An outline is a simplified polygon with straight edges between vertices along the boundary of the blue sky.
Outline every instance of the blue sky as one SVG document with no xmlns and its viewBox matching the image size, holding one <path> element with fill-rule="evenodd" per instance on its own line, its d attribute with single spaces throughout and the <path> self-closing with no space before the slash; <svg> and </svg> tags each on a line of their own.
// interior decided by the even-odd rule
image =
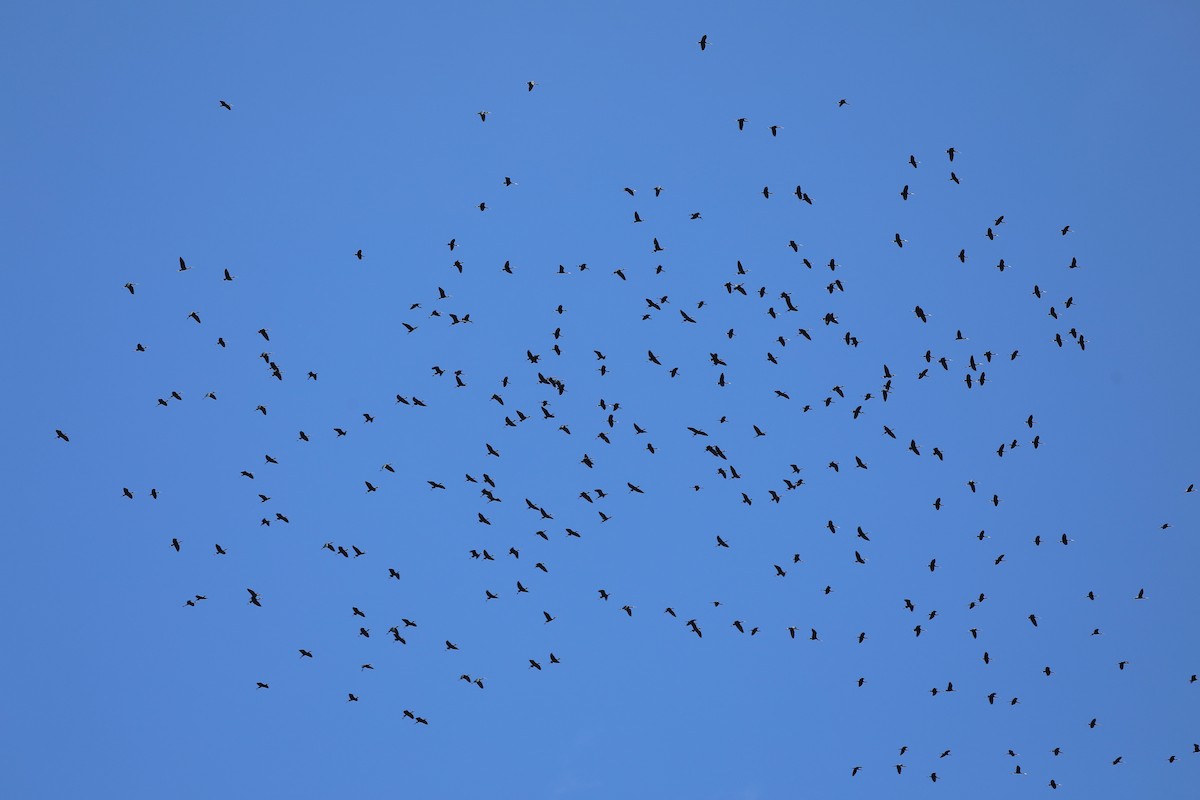
<svg viewBox="0 0 1200 800">
<path fill-rule="evenodd" d="M 216 4 L 27 4 L 9 9 L 0 42 L 4 131 L 1 253 L 6 264 L 5 523 L 1 792 L 12 797 L 394 796 L 527 798 L 860 796 L 1005 798 L 1047 792 L 1076 797 L 1174 796 L 1199 781 L 1200 653 L 1192 617 L 1198 468 L 1190 227 L 1196 213 L 1196 9 L 1187 3 L 947 4 L 639 3 Z M 349 560 L 321 548 L 325 541 L 366 552 Z M 538 372 L 566 382 L 563 396 L 537 381 Z M 414 619 L 401 646 L 386 629 Z M 479 496 L 487 472 L 502 503 Z"/>
</svg>

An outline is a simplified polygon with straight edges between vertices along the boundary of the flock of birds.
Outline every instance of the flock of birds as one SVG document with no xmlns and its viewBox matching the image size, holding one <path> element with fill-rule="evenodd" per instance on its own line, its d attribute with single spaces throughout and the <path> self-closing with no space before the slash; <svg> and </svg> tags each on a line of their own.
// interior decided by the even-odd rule
<svg viewBox="0 0 1200 800">
<path fill-rule="evenodd" d="M 560 304 L 552 312 L 560 320 L 541 353 L 522 347 L 521 364 L 511 370 L 543 397 L 537 405 L 520 409 L 507 395 L 510 385 L 509 376 L 483 389 L 461 369 L 432 364 L 429 379 L 477 396 L 480 406 L 496 410 L 497 437 L 479 444 L 478 457 L 496 462 L 494 471 L 467 470 L 456 480 L 478 498 L 481 507 L 470 512 L 472 523 L 492 529 L 491 506 L 506 501 L 501 492 L 520 476 L 505 476 L 500 443 L 508 430 L 543 424 L 574 440 L 579 428 L 592 423 L 573 405 L 572 388 L 550 365 L 558 358 L 572 358 L 559 343 L 568 331 L 569 312 Z M 619 419 L 618 412 L 632 413 L 623 403 L 593 397 L 599 412 L 597 429 L 588 434 L 594 444 L 579 447 L 576 467 L 589 481 L 574 499 L 586 516 L 526 497 L 518 502 L 539 527 L 531 546 L 515 541 L 492 548 L 477 545 L 464 553 L 464 557 L 486 563 L 507 557 L 535 572 L 548 573 L 552 538 L 582 539 L 588 518 L 601 526 L 614 518 L 604 503 L 614 493 L 652 498 L 652 487 L 623 478 L 605 486 L 603 479 L 590 479 L 601 460 L 596 449 L 620 444 L 635 446 L 653 457 L 663 445 L 653 442 L 649 428 Z M 1016 363 L 1022 354 L 1018 348 L 973 353 L 952 366 L 952 359 L 938 349 L 946 343 L 938 341 L 923 351 L 902 355 L 903 363 L 879 364 L 878 382 L 870 387 L 831 386 L 825 396 L 796 403 L 798 413 L 820 412 L 839 404 L 854 421 L 871 415 L 887 421 L 887 404 L 893 392 L 955 370 L 966 390 L 979 391 Z M 723 285 L 707 287 L 727 304 L 744 303 L 778 330 L 764 340 L 763 369 L 784 369 L 783 362 L 801 340 L 805 345 L 820 340 L 834 346 L 857 348 L 861 342 L 836 311 L 801 312 L 794 287 L 749 285 L 748 270 L 738 260 Z M 687 409 L 676 409 L 679 429 L 667 435 L 682 439 L 718 478 L 740 487 L 743 476 L 733 458 L 746 455 L 739 440 L 769 436 L 760 424 L 741 422 L 753 408 L 741 408 L 717 419 L 688 420 Z M 833 636 L 851 637 L 860 646 L 869 639 L 866 631 L 827 633 L 810 626 L 762 627 L 740 617 L 713 621 L 722 604 L 714 600 L 709 614 L 677 611 L 673 605 L 654 612 L 704 641 L 714 623 L 739 636 L 780 636 L 814 642 Z M 791 464 L 771 482 L 755 478 L 729 495 L 733 501 L 750 507 L 756 503 L 783 503 L 789 493 L 802 491 L 814 468 L 838 474 L 846 470 L 871 470 L 871 465 L 858 453 L 814 465 Z M 1030 295 L 1063 330 L 1032 346 L 1086 350 L 1087 338 L 1069 318 L 1076 304 L 1073 295 L 1052 301 L 1039 285 L 1030 286 Z M 719 301 L 710 297 L 669 311 L 670 295 L 660 294 L 644 298 L 630 297 L 644 321 L 677 317 L 680 326 L 704 326 Z M 407 336 L 438 335 L 429 328 L 475 324 L 470 313 L 447 313 L 426 307 L 452 296 L 439 286 L 436 294 L 412 303 L 404 327 Z M 240 472 L 249 493 L 256 494 L 263 511 L 258 526 L 291 525 L 289 516 L 271 505 L 271 477 L 260 474 L 281 466 L 280 458 L 265 452 L 261 465 L 249 465 Z M 1012 433 L 996 441 L 995 458 L 1011 458 L 1014 451 L 1036 451 L 1042 444 L 1036 415 L 1023 413 L 1012 418 Z M 945 461 L 947 455 L 938 444 L 919 442 L 916 434 L 901 431 L 894 421 L 873 423 L 885 441 L 907 457 Z M 800 255 L 802 245 L 793 240 L 785 244 L 798 270 L 827 272 L 823 295 L 831 299 L 848 291 L 836 257 L 818 265 Z M 262 360 L 267 380 L 294 381 L 296 377 L 281 366 L 282 356 L 269 351 L 278 344 L 264 326 L 255 332 L 263 350 L 239 344 L 242 355 Z M 858 525 L 847 529 L 830 518 L 825 526 L 830 535 L 850 535 L 846 558 L 858 566 L 868 564 L 873 533 Z M 912 616 L 911 636 L 920 637 L 937 624 L 938 611 L 901 597 L 904 609 Z M 295 438 L 305 446 L 350 435 L 344 422 L 330 422 L 316 430 L 298 430 Z M 421 626 L 414 618 L 394 618 L 382 638 L 403 647 Z M 716 350 L 702 360 L 712 371 L 709 379 L 715 392 L 727 386 L 726 371 L 735 368 Z M 604 587 L 592 587 L 595 601 L 631 618 L 644 613 L 628 600 L 613 598 Z M 763 571 L 781 580 L 805 563 L 799 552 L 782 554 Z M 392 463 L 380 466 L 385 478 L 361 478 L 363 495 L 387 491 L 398 470 Z M 645 361 L 669 381 L 681 372 L 663 353 L 647 347 Z M 356 559 L 372 557 L 357 545 L 327 541 L 321 547 L 335 558 Z M 364 640 L 379 636 L 362 608 L 347 609 L 348 621 Z M 426 401 L 411 392 L 397 394 L 388 402 L 399 409 L 437 409 L 435 400 Z M 563 661 L 553 652 L 527 654 L 527 670 L 557 669 Z M 446 476 L 417 476 L 430 493 L 461 494 Z M 973 495 L 982 492 L 992 506 L 999 506 L 1003 499 L 965 474 L 958 483 Z M 469 272 L 458 254 L 459 240 L 453 237 L 445 244 L 454 276 L 467 276 Z M 958 151 L 954 146 L 944 149 L 947 181 L 960 186 Z M 609 354 L 597 349 L 585 356 L 601 380 L 611 371 Z M 982 237 L 993 243 L 1007 222 L 1001 213 L 980 226 Z M 1067 547 L 1074 541 L 1064 532 L 1059 536 L 1034 536 L 1030 546 Z M 479 587 L 480 603 L 502 602 L 509 593 L 491 585 Z M 993 691 L 978 699 L 988 705 L 1018 705 L 1020 698 Z M 984 647 L 980 659 L 986 667 L 992 660 L 985 633 L 973 626 L 966 635 Z M 251 612 L 271 602 L 269 597 L 247 586 L 245 600 Z M 203 547 L 218 558 L 237 558 L 234 547 L 211 541 Z M 158 408 L 185 402 L 182 392 L 172 391 L 149 401 Z M 463 671 L 456 680 L 481 690 L 490 685 L 483 676 Z M 531 622 L 547 627 L 562 624 L 550 609 L 542 609 Z M 193 309 L 178 324 L 208 327 L 201 309 Z M 912 325 L 927 325 L 933 314 L 920 304 L 912 311 Z M 798 184 L 789 193 L 803 207 L 818 202 Z M 897 155 L 902 169 L 929 169 L 913 155 Z M 415 725 L 430 725 L 426 712 L 404 709 L 402 714 Z M 729 534 L 714 533 L 711 546 L 721 551 L 736 543 Z M 439 634 L 440 645 L 423 641 L 419 646 L 443 647 L 447 652 L 460 650 L 450 636 Z M 647 251 L 655 258 L 666 249 L 657 236 L 647 235 Z M 608 270 L 608 279 L 628 286 L 627 266 Z M 904 762 L 908 747 L 901 746 L 896 763 L 885 766 L 900 775 L 908 768 Z M 294 657 L 305 661 L 321 657 L 309 645 L 296 647 Z M 174 536 L 165 546 L 175 553 L 184 553 L 192 544 Z M 914 193 L 906 183 L 897 189 L 896 203 L 911 203 Z M 586 262 L 571 269 L 559 264 L 556 273 L 578 275 L 592 270 Z M 352 245 L 346 249 L 347 259 L 362 263 L 370 255 Z M 778 388 L 764 402 L 793 401 L 787 388 Z M 933 697 L 956 691 L 953 681 L 927 689 Z M 629 218 L 634 225 L 650 224 L 639 208 L 629 207 Z M 128 281 L 123 288 L 137 303 L 144 300 L 136 282 Z M 380 567 L 380 580 L 402 580 L 399 569 Z M 270 678 L 260 675 L 247 682 L 258 690 L 270 690 Z M 1055 267 L 1066 274 L 1083 266 L 1076 257 Z M 213 347 L 232 348 L 221 331 L 211 333 Z M 1025 775 L 1016 752 L 1009 750 L 1012 774 Z M 531 594 L 530 580 L 516 580 L 513 594 Z M 184 608 L 195 608 L 208 597 L 197 593 L 185 599 Z M 614 186 L 634 203 L 641 197 L 636 188 Z M 271 411 L 264 402 L 243 412 L 267 417 Z M 236 285 L 236 275 L 222 268 L 213 277 Z M 900 232 L 886 233 L 901 251 L 908 242 Z M 177 271 L 185 274 L 199 269 L 180 256 Z M 303 382 L 320 380 L 318 371 L 305 369 L 298 377 Z M 363 411 L 359 425 L 369 429 L 378 415 Z M 133 501 L 142 491 L 121 486 L 122 496 Z M 983 592 L 968 603 L 972 610 L 988 600 Z M 508 188 L 518 185 L 510 176 L 497 176 L 497 181 Z M 749 119 L 734 116 L 737 131 L 746 131 Z M 1054 227 L 1062 238 L 1073 234 L 1069 224 Z M 986 556 L 996 567 L 1004 562 L 1006 553 Z M 58 439 L 69 444 L 74 433 L 55 430 Z M 943 497 L 928 498 L 935 512 L 943 508 Z M 1039 625 L 1038 613 L 1028 613 L 1027 622 L 1031 629 Z M 942 567 L 935 556 L 926 565 L 931 574 Z M 955 255 L 961 265 L 969 260 L 966 246 Z M 848 775 L 857 776 L 864 767 L 847 763 Z M 347 690 L 345 702 L 360 702 L 359 693 Z M 706 491 L 701 483 L 687 483 L 692 493 Z M 1002 273 L 1010 266 L 1000 257 L 994 267 Z M 760 193 L 767 200 L 777 195 L 768 185 Z M 1181 674 L 1180 680 L 1196 684 L 1198 675 Z M 711 46 L 706 35 L 697 42 L 702 52 Z M 476 112 L 480 123 L 488 123 L 490 111 Z M 1200 743 L 1192 743 L 1188 750 L 1200 759 Z M 222 112 L 234 112 L 230 102 L 219 100 Z M 766 129 L 776 138 L 783 127 L 773 124 Z M 1123 659 L 1112 667 L 1123 671 L 1132 663 Z M 360 671 L 375 671 L 373 662 L 360 663 Z M 218 390 L 203 395 L 206 401 L 218 401 Z M 507 260 L 500 269 L 512 275 L 515 267 Z M 721 328 L 723 336 L 730 341 L 739 333 Z M 1148 601 L 1142 589 L 1129 602 Z M 839 109 L 850 105 L 844 97 L 831 104 Z M 1101 723 L 1095 718 L 1078 723 L 1093 728 Z M 524 90 L 533 93 L 539 84 L 528 80 Z M 939 772 L 932 768 L 926 777 L 937 783 Z M 947 749 L 931 761 L 940 762 L 952 753 Z M 957 329 L 953 341 L 964 342 L 967 337 Z M 1060 785 L 1053 777 L 1045 776 L 1052 790 Z M 135 352 L 146 352 L 147 344 L 138 341 Z M 1122 764 L 1122 755 L 1114 753 L 1111 764 Z M 666 271 L 661 263 L 652 269 L 656 276 Z M 660 197 L 666 189 L 655 185 L 653 195 Z M 1164 759 L 1174 764 L 1177 755 L 1164 753 Z M 826 584 L 821 592 L 827 596 L 835 590 Z M 490 207 L 482 201 L 476 207 L 483 213 Z M 1047 664 L 1043 675 L 1050 677 L 1055 671 Z M 152 500 L 160 495 L 156 488 L 147 493 Z M 702 220 L 700 212 L 692 212 L 690 220 Z M 989 537 L 982 529 L 977 535 L 980 542 Z M 864 686 L 866 677 L 857 677 L 857 686 Z M 1056 746 L 1052 755 L 1059 757 L 1064 751 Z M 1154 523 L 1165 531 L 1170 523 Z M 1182 490 L 1194 494 L 1194 484 Z"/>
</svg>

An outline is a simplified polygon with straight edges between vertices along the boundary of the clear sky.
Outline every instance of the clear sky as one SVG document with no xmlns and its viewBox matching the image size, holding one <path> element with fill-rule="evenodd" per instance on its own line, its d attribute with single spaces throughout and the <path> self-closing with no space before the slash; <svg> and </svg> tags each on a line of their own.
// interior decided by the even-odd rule
<svg viewBox="0 0 1200 800">
<path fill-rule="evenodd" d="M 0 27 L 4 393 L 0 794 L 6 797 L 919 798 L 1049 796 L 1180 797 L 1200 783 L 1200 649 L 1194 617 L 1197 514 L 1196 324 L 1197 10 L 1191 3 L 605 3 L 10 3 Z"/>
</svg>

